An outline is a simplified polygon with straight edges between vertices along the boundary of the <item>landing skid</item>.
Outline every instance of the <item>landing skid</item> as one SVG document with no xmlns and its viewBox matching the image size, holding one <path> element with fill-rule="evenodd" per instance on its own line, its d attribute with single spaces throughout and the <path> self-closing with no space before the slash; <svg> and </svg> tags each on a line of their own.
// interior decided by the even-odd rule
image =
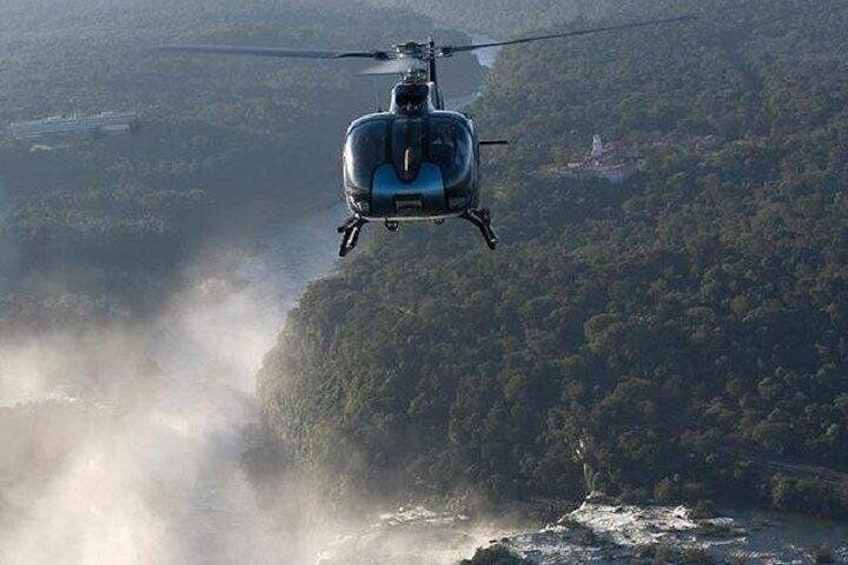
<svg viewBox="0 0 848 565">
<path fill-rule="evenodd" d="M 478 209 L 467 209 L 460 217 L 474 224 L 480 231 L 488 247 L 492 250 L 496 249 L 499 239 L 491 224 L 491 214 L 487 208 L 482 208 Z"/>
<path fill-rule="evenodd" d="M 499 239 L 491 224 L 491 214 L 487 208 L 467 209 L 460 217 L 474 224 L 480 231 L 488 247 L 492 250 L 496 249 Z M 362 228 L 368 221 L 360 216 L 352 215 L 342 225 L 337 228 L 337 232 L 343 235 L 338 256 L 343 257 L 356 247 Z M 396 231 L 398 227 L 398 221 L 386 220 L 386 226 L 389 231 Z M 443 223 L 438 219 L 435 223 Z"/>
<path fill-rule="evenodd" d="M 356 246 L 362 228 L 368 221 L 357 215 L 353 215 L 346 220 L 345 223 L 337 228 L 338 233 L 343 234 L 339 252 L 339 257 L 344 257 Z"/>
</svg>

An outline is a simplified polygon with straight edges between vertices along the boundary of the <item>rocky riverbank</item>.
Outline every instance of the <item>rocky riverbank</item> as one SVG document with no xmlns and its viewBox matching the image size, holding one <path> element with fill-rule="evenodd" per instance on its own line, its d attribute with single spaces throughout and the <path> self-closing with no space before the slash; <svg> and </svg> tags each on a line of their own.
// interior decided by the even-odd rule
<svg viewBox="0 0 848 565">
<path fill-rule="evenodd" d="M 400 509 L 396 512 L 383 514 L 360 531 L 348 533 L 326 548 L 318 560 L 318 565 L 344 565 L 405 563 L 482 565 L 591 563 L 608 564 L 637 563 L 766 563 L 771 564 L 848 563 L 848 524 L 783 513 L 753 509 L 723 509 L 711 517 L 683 506 L 627 505 L 588 500 L 553 523 L 540 527 L 508 525 L 498 517 L 475 518 L 459 513 L 439 513 L 420 507 Z"/>
</svg>

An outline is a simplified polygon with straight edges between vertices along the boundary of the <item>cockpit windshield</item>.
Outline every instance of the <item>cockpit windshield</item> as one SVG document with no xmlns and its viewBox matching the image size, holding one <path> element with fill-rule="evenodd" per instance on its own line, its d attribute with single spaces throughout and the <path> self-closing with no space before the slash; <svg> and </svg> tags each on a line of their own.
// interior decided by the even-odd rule
<svg viewBox="0 0 848 565">
<path fill-rule="evenodd" d="M 349 184 L 361 190 L 370 190 L 375 169 L 386 162 L 386 153 L 388 137 L 388 121 L 384 119 L 376 119 L 370 121 L 366 121 L 352 129 L 348 136 L 344 150 L 345 173 Z"/>
<path fill-rule="evenodd" d="M 376 117 L 356 125 L 350 132 L 346 142 L 344 156 L 347 184 L 360 190 L 367 190 L 371 188 L 374 172 L 380 165 L 391 163 L 399 180 L 412 183 L 417 177 L 423 163 L 428 162 L 439 167 L 445 188 L 459 188 L 470 183 L 474 154 L 472 138 L 467 126 L 460 119 L 450 116 L 431 114 L 425 117 Z"/>
<path fill-rule="evenodd" d="M 418 118 L 410 119 L 395 119 L 392 124 L 392 160 L 398 177 L 405 182 L 411 182 L 416 178 L 425 157 L 426 137 L 427 130 L 425 120 Z"/>
</svg>

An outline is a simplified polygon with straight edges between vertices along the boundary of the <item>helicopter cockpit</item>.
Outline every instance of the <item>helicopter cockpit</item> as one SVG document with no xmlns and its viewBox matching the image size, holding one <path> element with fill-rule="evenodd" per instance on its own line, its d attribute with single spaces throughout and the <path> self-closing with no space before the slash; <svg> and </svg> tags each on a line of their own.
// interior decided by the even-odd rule
<svg viewBox="0 0 848 565">
<path fill-rule="evenodd" d="M 461 212 L 470 202 L 474 187 L 476 155 L 471 132 L 464 118 L 451 112 L 436 111 L 411 116 L 387 113 L 373 115 L 356 122 L 349 128 L 344 151 L 344 170 L 346 193 L 354 211 L 363 215 L 438 216 Z"/>
</svg>

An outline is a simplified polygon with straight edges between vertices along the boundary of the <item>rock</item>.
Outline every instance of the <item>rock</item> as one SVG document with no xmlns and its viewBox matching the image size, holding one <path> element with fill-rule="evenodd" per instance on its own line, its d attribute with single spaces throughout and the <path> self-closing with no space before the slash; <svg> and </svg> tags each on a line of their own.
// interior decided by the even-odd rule
<svg viewBox="0 0 848 565">
<path fill-rule="evenodd" d="M 461 565 L 531 565 L 532 562 L 521 557 L 505 546 L 500 544 L 496 544 L 487 548 L 478 548 L 472 559 L 461 561 Z"/>
</svg>

